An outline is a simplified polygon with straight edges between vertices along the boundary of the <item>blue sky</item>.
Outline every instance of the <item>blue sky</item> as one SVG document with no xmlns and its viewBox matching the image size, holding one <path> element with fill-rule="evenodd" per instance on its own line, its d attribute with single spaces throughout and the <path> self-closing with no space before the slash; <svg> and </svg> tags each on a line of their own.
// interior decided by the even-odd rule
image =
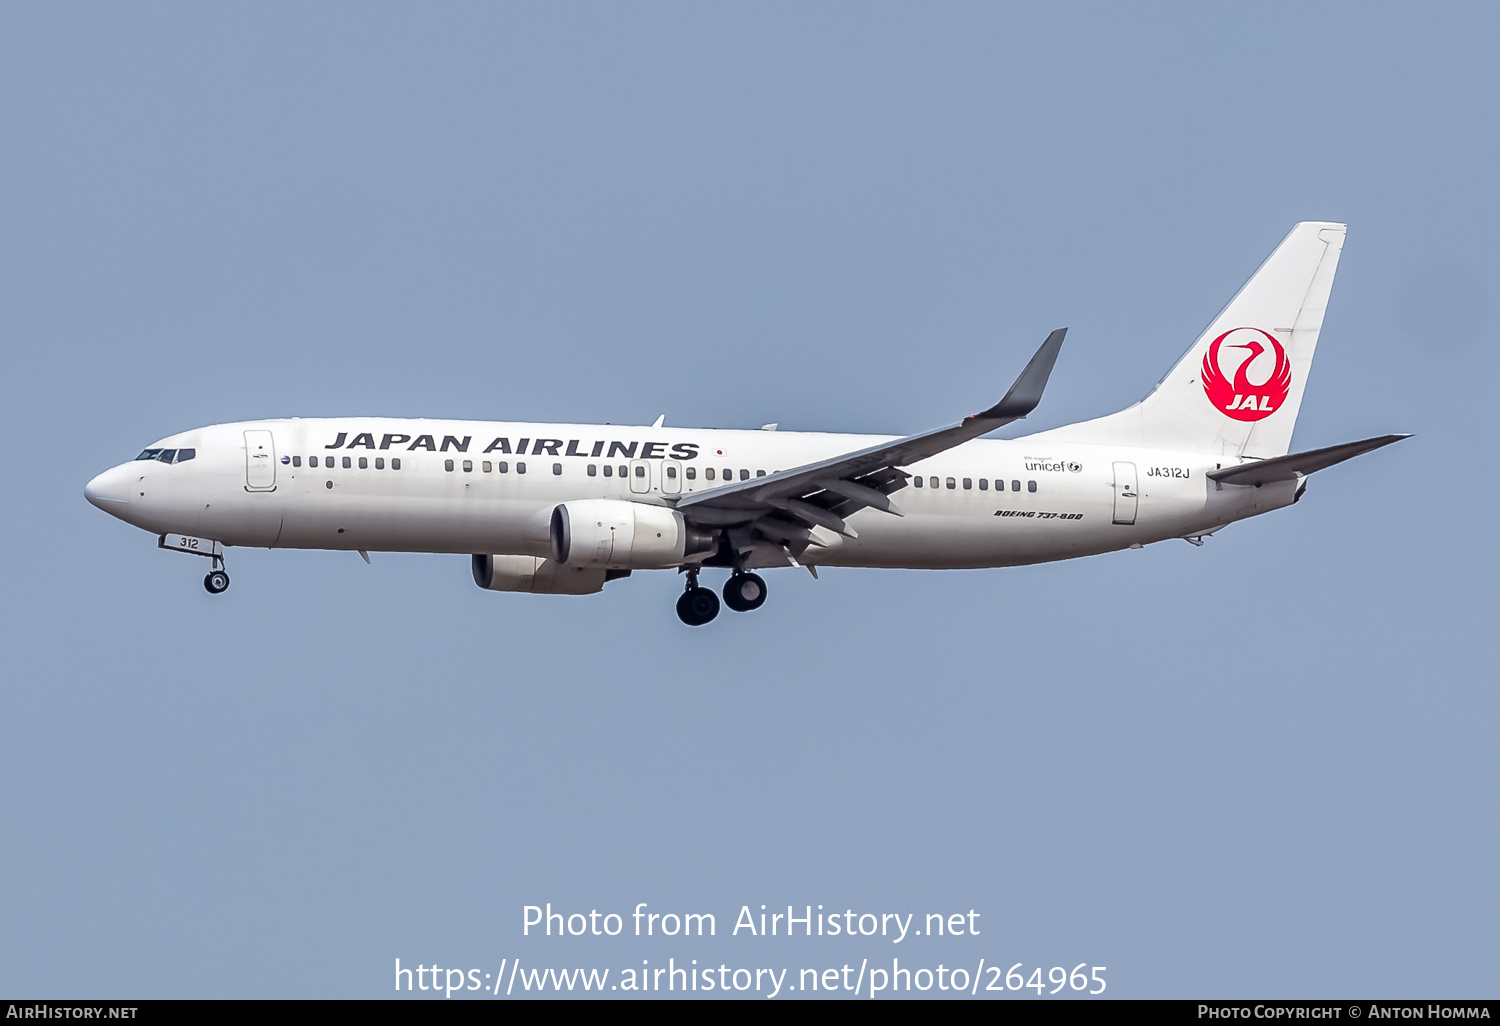
<svg viewBox="0 0 1500 1026">
<path fill-rule="evenodd" d="M 5 472 L 0 783 L 0 993 L 46 996 L 382 996 L 401 963 L 627 966 L 670 958 L 796 968 L 909 955 L 915 964 L 1107 965 L 1112 996 L 1492 995 L 1497 944 L 1493 475 L 1485 469 L 1495 414 L 1497 16 L 1490 5 L 330 5 L 6 5 L 0 15 L 0 322 Z M 83 482 L 160 436 L 202 424 L 262 417 L 366 414 L 572 421 L 898 432 L 936 427 L 997 398 L 1050 328 L 1071 332 L 1032 430 L 1112 411 L 1143 395 L 1298 219 L 1346 220 L 1350 232 L 1295 441 L 1303 449 L 1399 430 L 1416 438 L 1316 477 L 1302 503 L 1191 546 L 1176 543 L 1050 566 L 984 572 L 773 572 L 766 608 L 691 631 L 674 618 L 675 575 L 642 573 L 589 599 L 480 593 L 463 557 L 234 551 L 230 593 L 207 597 L 198 565 L 85 504 Z M 981 911 L 984 934 L 906 944 L 723 936 L 741 905 L 893 912 Z M 721 935 L 701 942 L 522 938 L 521 907 L 549 902 L 562 909 L 714 911 Z"/>
</svg>

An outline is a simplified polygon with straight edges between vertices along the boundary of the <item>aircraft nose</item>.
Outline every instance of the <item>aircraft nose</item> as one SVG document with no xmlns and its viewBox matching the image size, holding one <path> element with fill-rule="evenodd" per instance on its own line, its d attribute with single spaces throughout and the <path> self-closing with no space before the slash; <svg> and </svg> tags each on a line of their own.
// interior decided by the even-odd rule
<svg viewBox="0 0 1500 1026">
<path fill-rule="evenodd" d="M 123 512 L 128 504 L 129 486 L 129 470 L 127 465 L 120 465 L 103 472 L 88 482 L 84 490 L 85 497 L 90 503 L 104 511 L 118 516 Z"/>
</svg>

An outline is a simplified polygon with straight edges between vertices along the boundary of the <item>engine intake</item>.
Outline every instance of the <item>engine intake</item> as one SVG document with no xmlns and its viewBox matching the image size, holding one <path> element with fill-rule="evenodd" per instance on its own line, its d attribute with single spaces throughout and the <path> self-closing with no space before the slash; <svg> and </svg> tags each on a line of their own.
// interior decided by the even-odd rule
<svg viewBox="0 0 1500 1026">
<path fill-rule="evenodd" d="M 575 500 L 556 506 L 551 517 L 550 536 L 552 560 L 566 567 L 622 569 L 657 569 L 678 567 L 694 555 L 714 550 L 716 542 L 714 532 L 688 525 L 680 513 L 666 507 L 620 500 Z"/>
</svg>

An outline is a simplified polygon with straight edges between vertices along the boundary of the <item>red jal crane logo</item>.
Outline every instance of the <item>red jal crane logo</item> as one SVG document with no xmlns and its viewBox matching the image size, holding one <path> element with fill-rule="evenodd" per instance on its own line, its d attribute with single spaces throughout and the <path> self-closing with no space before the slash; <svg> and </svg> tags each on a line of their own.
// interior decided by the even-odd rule
<svg viewBox="0 0 1500 1026">
<path fill-rule="evenodd" d="M 1209 401 L 1228 417 L 1241 421 L 1258 421 L 1276 412 L 1287 398 L 1291 383 L 1290 363 L 1282 346 L 1269 332 L 1256 328 L 1241 327 L 1227 331 L 1213 340 L 1202 362 L 1202 383 Z M 1226 377 L 1219 361 L 1221 347 L 1225 349 L 1243 349 L 1249 352 L 1234 371 L 1232 381 Z M 1260 371 L 1264 373 L 1266 361 L 1260 359 L 1263 354 L 1274 354 L 1274 364 L 1261 384 L 1252 383 L 1249 377 L 1254 365 L 1260 362 Z M 1245 342 L 1224 344 L 1230 336 L 1242 332 Z"/>
</svg>

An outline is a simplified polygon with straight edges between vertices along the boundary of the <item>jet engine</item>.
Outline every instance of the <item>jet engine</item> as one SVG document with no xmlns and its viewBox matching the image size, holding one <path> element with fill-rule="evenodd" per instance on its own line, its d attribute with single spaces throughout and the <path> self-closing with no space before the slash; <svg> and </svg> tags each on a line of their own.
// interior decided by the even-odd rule
<svg viewBox="0 0 1500 1026">
<path fill-rule="evenodd" d="M 693 555 L 713 551 L 717 544 L 714 532 L 688 525 L 681 513 L 666 507 L 620 500 L 601 499 L 570 501 L 557 506 L 552 513 L 550 528 L 552 561 L 570 568 L 655 569 L 678 567 Z"/>
<path fill-rule="evenodd" d="M 535 556 L 474 554 L 472 558 L 472 571 L 476 585 L 487 590 L 547 594 L 588 594 L 600 592 L 607 580 L 628 576 L 628 572 L 613 571 L 600 568 L 578 568 L 560 565 L 552 560 Z"/>
</svg>

